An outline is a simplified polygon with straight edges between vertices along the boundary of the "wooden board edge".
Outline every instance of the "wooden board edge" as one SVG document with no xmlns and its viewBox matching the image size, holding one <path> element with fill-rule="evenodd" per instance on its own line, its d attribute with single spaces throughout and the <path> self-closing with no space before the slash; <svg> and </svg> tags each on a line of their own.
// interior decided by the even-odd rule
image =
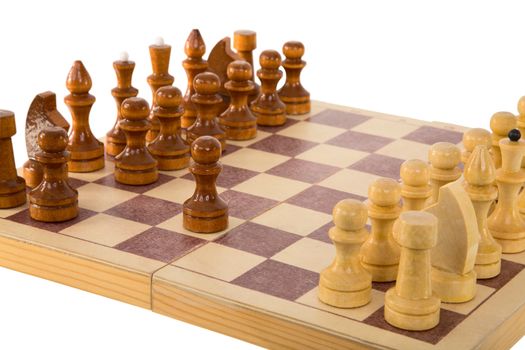
<svg viewBox="0 0 525 350">
<path fill-rule="evenodd" d="M 511 349 L 525 334 L 525 305 L 523 305 L 510 317 L 495 330 L 486 337 L 479 348 L 481 350 L 488 350 Z"/>
<path fill-rule="evenodd" d="M 152 284 L 152 311 L 173 318 L 267 348 L 276 349 L 375 349 L 377 347 L 350 339 L 341 337 L 331 333 L 286 319 L 281 318 L 220 299 L 172 284 L 154 276 Z"/>
</svg>

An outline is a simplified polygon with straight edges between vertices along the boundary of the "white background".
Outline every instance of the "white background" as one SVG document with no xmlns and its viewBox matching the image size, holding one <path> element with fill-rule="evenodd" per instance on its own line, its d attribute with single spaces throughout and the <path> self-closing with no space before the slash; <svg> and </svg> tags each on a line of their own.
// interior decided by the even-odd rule
<svg viewBox="0 0 525 350">
<path fill-rule="evenodd" d="M 170 71 L 175 77 L 175 85 L 185 91 L 186 77 L 181 65 L 184 41 L 192 28 L 200 28 L 209 51 L 218 40 L 238 29 L 253 29 L 258 33 L 258 53 L 267 47 L 279 50 L 285 41 L 295 39 L 305 43 L 307 65 L 302 80 L 314 99 L 426 120 L 436 120 L 488 128 L 491 113 L 501 110 L 516 112 L 517 101 L 525 92 L 524 4 L 517 1 L 463 1 L 415 2 L 399 1 L 339 2 L 323 1 L 310 4 L 306 1 L 200 1 L 179 2 L 89 1 L 78 3 L 4 1 L 0 6 L 0 48 L 0 107 L 16 112 L 18 133 L 13 139 L 18 167 L 25 161 L 24 124 L 28 107 L 36 94 L 50 89 L 57 94 L 58 108 L 66 118 L 70 117 L 62 98 L 66 95 L 65 80 L 73 60 L 82 59 L 93 80 L 92 94 L 98 98 L 91 113 L 91 126 L 96 136 L 101 136 L 112 127 L 116 111 L 110 91 L 116 84 L 112 63 L 124 49 L 137 64 L 133 82 L 140 96 L 150 100 L 151 94 L 145 78 L 152 72 L 147 49 L 157 35 L 173 46 Z M 118 302 L 0 268 L 0 349 L 182 349 L 186 348 L 249 349 L 251 345 Z M 525 348 L 524 339 L 515 348 Z"/>
</svg>

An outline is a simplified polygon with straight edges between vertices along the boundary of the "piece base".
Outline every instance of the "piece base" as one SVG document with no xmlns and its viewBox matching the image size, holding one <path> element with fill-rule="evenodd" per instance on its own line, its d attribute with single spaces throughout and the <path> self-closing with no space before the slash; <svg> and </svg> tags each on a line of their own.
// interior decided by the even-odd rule
<svg viewBox="0 0 525 350">
<path fill-rule="evenodd" d="M 24 163 L 23 170 L 23 176 L 26 182 L 26 186 L 32 189 L 36 187 L 41 183 L 43 176 L 43 171 L 41 165 L 37 162 L 33 160 L 29 160 Z"/>
<path fill-rule="evenodd" d="M 113 142 L 109 140 L 107 140 L 105 149 L 107 154 L 114 157 L 120 154 L 124 149 L 126 145 L 126 143 L 121 143 Z"/>
<path fill-rule="evenodd" d="M 240 141 L 249 140 L 255 138 L 257 134 L 257 128 L 255 127 L 247 129 L 248 128 L 233 128 L 229 127 L 227 128 L 222 125 L 221 125 L 226 132 L 226 138 L 229 140 L 233 140 Z"/>
<path fill-rule="evenodd" d="M 228 215 L 227 213 L 223 215 L 215 217 L 198 217 L 189 215 L 185 213 L 183 215 L 183 227 L 188 230 L 192 232 L 201 233 L 214 233 L 219 232 L 225 230 L 228 226 Z"/>
<path fill-rule="evenodd" d="M 87 160 L 72 160 L 68 161 L 68 171 L 77 173 L 92 172 L 104 168 L 105 164 L 104 156 L 96 158 Z"/>
<path fill-rule="evenodd" d="M 55 206 L 43 206 L 30 203 L 29 207 L 29 211 L 31 218 L 38 221 L 47 222 L 61 222 L 70 220 L 78 216 L 79 211 L 78 206 L 78 200 L 70 205 L 57 207 Z"/>
<path fill-rule="evenodd" d="M 145 185 L 153 183 L 158 180 L 158 172 L 156 168 L 148 169 L 134 172 L 120 168 L 115 165 L 115 170 L 114 172 L 115 180 L 120 183 L 130 185 Z"/>
<path fill-rule="evenodd" d="M 3 195 L 0 195 L 0 209 L 4 209 L 17 207 L 23 205 L 26 201 L 27 198 L 25 188 L 25 183 L 23 178 L 17 176 L 17 182 L 19 183 L 19 187 L 18 191 Z"/>
<path fill-rule="evenodd" d="M 368 287 L 362 290 L 352 291 L 337 291 L 326 287 L 319 283 L 318 298 L 324 303 L 335 307 L 342 308 L 354 308 L 366 305 L 371 301 L 371 286 Z"/>
<path fill-rule="evenodd" d="M 190 158 L 189 153 L 186 153 L 186 156 L 182 157 L 175 157 L 171 158 L 167 157 L 160 158 L 162 157 L 154 157 L 157 159 L 158 165 L 157 163 L 157 168 L 158 170 L 167 171 L 178 170 L 183 169 L 188 167 L 190 162 Z"/>
<path fill-rule="evenodd" d="M 501 245 L 503 254 L 504 253 L 510 254 L 519 253 L 525 251 L 525 238 L 517 239 L 507 239 L 495 238 L 496 241 Z"/>
<path fill-rule="evenodd" d="M 501 271 L 501 262 L 500 260 L 495 263 L 491 264 L 475 264 L 474 268 L 475 273 L 476 271 L 477 279 L 487 279 L 495 277 L 499 275 Z"/>
<path fill-rule="evenodd" d="M 181 119 L 181 127 L 186 129 L 192 126 L 194 123 L 196 119 L 196 116 L 182 116 Z"/>
<path fill-rule="evenodd" d="M 309 98 L 307 101 L 303 102 L 294 102 L 296 103 L 286 101 L 281 96 L 281 100 L 285 103 L 286 107 L 286 114 L 291 115 L 301 115 L 309 113 L 311 110 L 311 104 Z"/>
<path fill-rule="evenodd" d="M 429 314 L 425 315 L 414 315 L 401 313 L 394 310 L 388 306 L 388 303 L 385 303 L 384 312 L 384 317 L 386 322 L 395 327 L 406 330 L 415 331 L 422 331 L 431 329 L 435 327 L 439 324 L 440 312 L 439 308 L 435 311 Z"/>
<path fill-rule="evenodd" d="M 371 274 L 373 282 L 388 282 L 395 281 L 397 277 L 398 269 L 399 264 L 393 265 L 375 265 L 366 263 L 361 260 L 361 264 L 365 270 L 366 270 Z"/>
<path fill-rule="evenodd" d="M 254 113 L 257 117 L 257 125 L 266 126 L 277 126 L 284 125 L 286 122 L 287 118 L 285 114 L 271 114 L 265 115 L 267 114 Z"/>
<path fill-rule="evenodd" d="M 444 271 L 436 268 L 432 268 L 432 288 L 436 296 L 440 298 L 442 302 L 449 303 L 463 303 L 472 300 L 476 294 L 476 272 L 473 270 L 463 275 Z"/>
</svg>

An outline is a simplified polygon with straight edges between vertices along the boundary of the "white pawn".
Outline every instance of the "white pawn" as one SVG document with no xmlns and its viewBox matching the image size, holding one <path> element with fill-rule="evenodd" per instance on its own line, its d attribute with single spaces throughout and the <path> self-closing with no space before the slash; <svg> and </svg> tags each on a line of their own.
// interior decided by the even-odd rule
<svg viewBox="0 0 525 350">
<path fill-rule="evenodd" d="M 416 211 L 408 211 L 401 214 L 399 219 L 394 226 L 394 237 L 401 247 L 401 255 L 396 285 L 387 291 L 385 298 L 384 317 L 388 323 L 398 328 L 417 331 L 430 329 L 438 325 L 440 313 L 440 299 L 434 295 L 432 291 L 431 268 L 431 248 L 437 244 L 437 220 L 435 216 L 429 213 Z"/>
<path fill-rule="evenodd" d="M 403 199 L 403 211 L 414 210 L 421 210 L 425 207 L 425 203 L 432 194 L 432 189 L 429 183 L 430 177 L 429 165 L 421 160 L 416 159 L 412 159 L 404 162 L 401 166 L 400 171 L 400 175 L 402 182 L 401 195 Z"/>
<path fill-rule="evenodd" d="M 502 162 L 502 158 L 499 144 L 499 140 L 506 139 L 509 132 L 517 126 L 517 117 L 509 112 L 495 112 L 491 118 L 490 123 L 490 127 L 492 131 L 492 154 L 496 168 L 497 169 L 501 167 Z"/>
<path fill-rule="evenodd" d="M 368 238 L 361 248 L 360 252 L 361 262 L 364 268 L 371 273 L 373 281 L 380 282 L 395 281 L 397 274 L 399 261 L 400 251 L 399 245 L 393 240 L 392 231 L 394 221 L 400 216 L 401 208 L 399 204 L 401 196 L 401 186 L 397 181 L 387 178 L 381 178 L 376 180 L 369 186 L 368 193 L 368 214 L 371 220 L 371 232 Z"/>
<path fill-rule="evenodd" d="M 357 200 L 346 199 L 337 203 L 333 210 L 333 219 L 335 226 L 329 230 L 329 236 L 334 243 L 336 254 L 332 264 L 321 272 L 319 286 L 319 299 L 329 305 L 341 308 L 350 308 L 362 306 L 370 302 L 371 298 L 371 276 L 361 265 L 358 254 L 361 246 L 368 236 L 365 226 L 367 219 L 367 210 L 365 205 Z"/>
<path fill-rule="evenodd" d="M 437 202 L 439 194 L 439 189 L 443 186 L 449 183 L 457 180 L 461 177 L 462 171 L 458 166 L 461 159 L 461 152 L 457 146 L 448 142 L 440 142 L 433 144 L 429 150 L 428 158 L 430 163 L 430 182 L 432 189 L 432 196 L 427 203 L 427 206 Z"/>
<path fill-rule="evenodd" d="M 477 145 L 482 145 L 491 150 L 492 140 L 491 133 L 485 129 L 479 128 L 473 128 L 464 132 L 462 141 L 464 149 L 461 155 L 461 161 L 466 164 L 471 154 L 474 150 Z"/>
</svg>

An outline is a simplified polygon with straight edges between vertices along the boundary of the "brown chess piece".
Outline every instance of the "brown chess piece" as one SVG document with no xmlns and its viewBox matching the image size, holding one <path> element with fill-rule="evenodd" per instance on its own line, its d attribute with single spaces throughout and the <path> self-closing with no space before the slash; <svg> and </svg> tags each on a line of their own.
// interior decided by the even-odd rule
<svg viewBox="0 0 525 350">
<path fill-rule="evenodd" d="M 181 117 L 184 112 L 182 105 L 183 100 L 181 92 L 178 88 L 171 86 L 166 86 L 157 90 L 156 97 L 157 106 L 153 110 L 153 112 L 160 122 L 160 130 L 157 138 L 148 145 L 148 149 L 158 162 L 157 168 L 160 170 L 175 170 L 188 167 L 189 163 L 189 147 L 180 136 Z"/>
<path fill-rule="evenodd" d="M 164 43 L 163 39 L 159 37 L 154 44 L 149 46 L 150 55 L 153 73 L 147 77 L 147 81 L 152 91 L 152 104 L 150 113 L 148 118 L 151 123 L 151 128 L 146 137 L 146 141 L 149 142 L 153 141 L 156 137 L 160 129 L 160 123 L 152 112 L 156 105 L 155 96 L 156 92 L 160 87 L 172 85 L 175 78 L 168 73 L 171 50 L 171 46 Z"/>
<path fill-rule="evenodd" d="M 286 82 L 278 92 L 279 96 L 286 106 L 286 114 L 297 115 L 309 113 L 311 108 L 310 97 L 310 93 L 301 85 L 300 76 L 302 70 L 307 63 L 301 59 L 304 54 L 304 46 L 301 42 L 295 41 L 288 41 L 283 46 L 283 53 L 286 58 L 282 63 L 282 65 L 286 72 Z"/>
<path fill-rule="evenodd" d="M 281 58 L 279 53 L 274 50 L 266 50 L 261 53 L 259 61 L 262 68 L 257 71 L 257 75 L 261 81 L 261 92 L 257 98 L 251 104 L 251 108 L 257 119 L 257 125 L 275 126 L 282 125 L 286 122 L 285 105 L 280 99 L 276 91 L 276 87 L 283 74 L 279 68 L 281 64 Z"/>
<path fill-rule="evenodd" d="M 182 63 L 184 69 L 187 75 L 187 89 L 184 98 L 183 106 L 184 108 L 184 113 L 182 117 L 181 124 L 182 128 L 187 128 L 194 124 L 197 114 L 196 109 L 191 100 L 191 98 L 195 92 L 193 85 L 193 81 L 196 75 L 205 71 L 208 67 L 207 61 L 202 58 L 206 50 L 206 47 L 203 39 L 198 29 L 193 29 L 187 39 L 185 45 L 184 50 L 187 57 Z"/>
<path fill-rule="evenodd" d="M 246 140 L 255 138 L 257 131 L 257 119 L 253 114 L 248 106 L 248 95 L 253 91 L 254 85 L 250 79 L 252 75 L 252 69 L 249 63 L 244 61 L 234 61 L 228 65 L 228 78 L 230 79 L 225 85 L 226 89 L 230 92 L 231 99 L 230 106 L 221 115 L 219 119 L 219 124 L 226 133 L 227 139 L 234 140 Z"/>
<path fill-rule="evenodd" d="M 209 136 L 203 136 L 196 139 L 191 146 L 191 154 L 193 161 L 189 171 L 195 176 L 196 188 L 193 196 L 184 202 L 183 207 L 183 224 L 184 228 L 193 232 L 204 233 L 212 233 L 221 231 L 227 228 L 228 224 L 228 205 L 219 196 L 216 189 L 216 180 L 222 169 L 219 159 L 221 154 L 221 144 L 216 138 Z"/>
<path fill-rule="evenodd" d="M 63 128 L 68 132 L 70 127 L 69 123 L 65 119 L 57 109 L 55 92 L 47 91 L 35 96 L 29 108 L 26 119 L 25 133 L 26 147 L 28 156 L 28 160 L 23 167 L 23 175 L 26 182 L 26 186 L 32 189 L 39 185 L 42 180 L 43 174 L 43 170 L 40 164 L 34 160 L 35 154 L 40 151 L 37 140 L 39 134 L 45 127 L 56 126 Z"/>
<path fill-rule="evenodd" d="M 41 151 L 36 154 L 35 158 L 42 166 L 44 175 L 41 183 L 29 193 L 29 212 L 31 217 L 35 220 L 47 222 L 59 222 L 69 220 L 78 216 L 78 192 L 71 187 L 68 182 L 68 164 L 69 152 L 65 150 L 68 144 L 68 139 L 66 131 L 62 128 L 58 127 L 48 127 L 39 133 L 38 142 Z"/>
<path fill-rule="evenodd" d="M 119 123 L 119 127 L 123 130 L 126 136 L 127 144 L 123 151 L 115 157 L 115 168 L 114 173 L 116 181 L 124 184 L 133 185 L 144 185 L 152 183 L 158 179 L 157 162 L 150 153 L 147 148 L 145 142 L 145 136 L 151 126 L 148 117 L 150 109 L 148 103 L 144 99 L 136 97 L 132 97 L 123 101 L 121 108 L 122 119 Z"/>
<path fill-rule="evenodd" d="M 67 149 L 70 153 L 70 159 L 68 163 L 68 168 L 70 172 L 91 172 L 104 168 L 104 146 L 102 142 L 98 141 L 92 133 L 89 123 L 89 117 L 90 111 L 96 99 L 88 92 L 91 88 L 92 84 L 91 78 L 81 61 L 75 61 L 67 77 L 66 86 L 70 93 L 64 100 L 70 111 L 72 116 L 72 126 L 70 131 Z"/>
<path fill-rule="evenodd" d="M 25 182 L 22 177 L 17 176 L 11 137 L 16 134 L 16 130 L 15 117 L 13 112 L 5 110 L 0 110 L 0 197 L 0 209 L 15 207 L 24 204 L 26 201 Z"/>
<path fill-rule="evenodd" d="M 113 67 L 116 73 L 117 79 L 117 86 L 110 91 L 115 100 L 117 107 L 117 117 L 114 126 L 106 135 L 106 153 L 112 156 L 115 156 L 122 152 L 126 144 L 126 138 L 124 132 L 119 128 L 118 124 L 122 117 L 120 111 L 121 103 L 127 98 L 137 96 L 138 90 L 132 86 L 132 76 L 135 66 L 135 62 L 129 60 L 128 54 L 124 52 L 118 61 L 113 62 Z"/>
<path fill-rule="evenodd" d="M 254 88 L 248 95 L 248 104 L 257 98 L 260 92 L 260 86 L 255 82 L 254 75 L 255 70 L 254 69 L 253 52 L 257 46 L 256 32 L 249 30 L 238 30 L 234 32 L 233 46 L 237 51 L 238 55 L 244 60 L 250 64 L 252 71 L 250 79 L 254 84 Z"/>
<path fill-rule="evenodd" d="M 187 142 L 190 144 L 201 136 L 212 136 L 220 141 L 223 151 L 226 144 L 226 133 L 222 130 L 217 121 L 218 109 L 221 102 L 221 98 L 218 94 L 220 86 L 220 79 L 216 74 L 209 72 L 205 72 L 197 75 L 194 80 L 194 85 L 196 92 L 192 97 L 192 101 L 197 109 L 197 118 L 194 124 L 187 129 Z"/>
</svg>

